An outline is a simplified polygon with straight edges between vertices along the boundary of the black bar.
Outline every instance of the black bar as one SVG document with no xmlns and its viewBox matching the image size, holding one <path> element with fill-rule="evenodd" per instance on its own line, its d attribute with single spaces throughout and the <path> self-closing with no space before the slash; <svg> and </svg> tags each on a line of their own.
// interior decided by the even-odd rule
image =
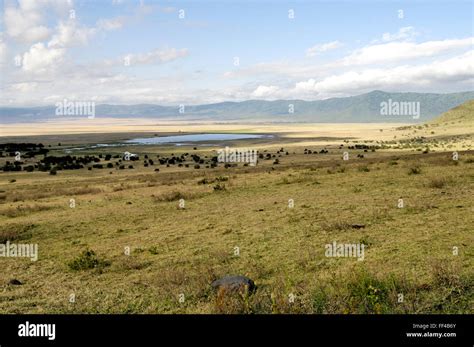
<svg viewBox="0 0 474 347">
<path fill-rule="evenodd" d="M 133 346 L 150 345 L 172 345 L 192 342 L 193 345 L 199 343 L 224 345 L 229 342 L 253 345 L 258 341 L 267 345 L 274 342 L 280 344 L 285 340 L 293 346 L 306 345 L 316 345 L 327 346 L 331 344 L 338 346 L 345 343 L 356 346 L 367 345 L 423 346 L 427 345 L 446 346 L 474 346 L 474 315 L 246 315 L 118 315 L 0 315 L 0 347 L 33 345 L 38 346 L 69 346 L 73 344 L 80 344 L 85 346 L 101 344 L 110 346 L 114 343 L 129 343 Z M 55 340 L 49 340 L 47 336 L 39 337 L 19 337 L 19 324 L 38 324 L 55 324 Z M 455 334 L 455 336 L 437 336 L 428 334 Z M 407 334 L 420 333 L 427 336 L 407 336 Z"/>
</svg>

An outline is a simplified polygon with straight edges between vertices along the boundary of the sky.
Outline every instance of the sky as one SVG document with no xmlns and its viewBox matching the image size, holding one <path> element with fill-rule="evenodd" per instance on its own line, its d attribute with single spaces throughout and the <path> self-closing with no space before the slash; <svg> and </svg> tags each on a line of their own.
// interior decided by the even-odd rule
<svg viewBox="0 0 474 347">
<path fill-rule="evenodd" d="M 357 95 L 374 90 L 394 92 L 430 92 L 443 93 L 474 90 L 474 1 L 380 1 L 315 1 L 249 0 L 227 1 L 79 0 L 0 0 L 0 106 L 29 106 L 52 105 L 63 100 L 116 104 L 160 104 L 165 105 L 198 104 L 255 99 L 269 100 L 286 99 L 316 100 Z"/>
</svg>

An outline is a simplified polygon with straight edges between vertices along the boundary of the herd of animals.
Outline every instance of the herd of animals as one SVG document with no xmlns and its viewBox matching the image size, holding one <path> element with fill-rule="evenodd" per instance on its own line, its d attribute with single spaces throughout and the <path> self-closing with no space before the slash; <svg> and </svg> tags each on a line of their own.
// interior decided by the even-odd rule
<svg viewBox="0 0 474 347">
<path fill-rule="evenodd" d="M 6 158 L 0 170 L 5 172 L 20 171 L 31 172 L 35 171 L 48 172 L 53 175 L 62 170 L 97 169 L 134 169 L 140 162 L 140 156 L 129 152 L 119 154 L 75 155 L 49 155 L 51 150 L 41 143 L 5 143 L 0 145 L 0 158 Z M 203 168 L 215 168 L 220 164 L 227 168 L 237 166 L 237 163 L 220 163 L 217 156 L 211 156 L 186 153 L 181 154 L 161 155 L 157 154 L 151 155 L 143 154 L 143 167 L 153 167 L 156 172 L 160 171 L 159 166 L 174 166 L 198 169 Z M 280 164 L 279 157 L 291 155 L 283 147 L 272 154 L 267 149 L 258 154 L 259 160 L 273 160 L 273 164 Z M 358 144 L 346 148 L 368 151 L 375 151 L 376 147 Z M 325 148 L 318 151 L 305 148 L 303 154 L 307 155 L 316 154 L 327 154 L 330 152 Z M 343 149 L 344 145 L 340 145 L 339 149 Z M 363 158 L 363 154 L 359 154 L 359 158 Z"/>
</svg>

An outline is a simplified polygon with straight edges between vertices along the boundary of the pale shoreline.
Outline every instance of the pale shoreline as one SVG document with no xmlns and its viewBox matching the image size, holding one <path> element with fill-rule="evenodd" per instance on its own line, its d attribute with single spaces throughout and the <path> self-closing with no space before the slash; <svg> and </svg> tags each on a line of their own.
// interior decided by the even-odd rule
<svg viewBox="0 0 474 347">
<path fill-rule="evenodd" d="M 358 137 L 362 136 L 366 137 L 369 133 L 384 135 L 380 130 L 393 130 L 398 127 L 412 124 L 400 123 L 274 123 L 222 123 L 197 121 L 191 122 L 169 121 L 159 121 L 148 119 L 108 118 L 94 118 L 96 119 L 52 121 L 39 123 L 20 123 L 0 124 L 0 137 L 36 136 L 47 135 L 84 134 L 146 132 L 155 133 L 172 133 L 187 132 L 191 133 L 204 132 L 220 132 L 271 133 L 286 133 L 285 137 L 331 136 Z"/>
</svg>

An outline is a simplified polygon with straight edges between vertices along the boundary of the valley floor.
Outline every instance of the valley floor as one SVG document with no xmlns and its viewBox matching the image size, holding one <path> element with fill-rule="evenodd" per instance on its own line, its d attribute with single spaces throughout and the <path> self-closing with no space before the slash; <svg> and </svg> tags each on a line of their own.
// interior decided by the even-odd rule
<svg viewBox="0 0 474 347">
<path fill-rule="evenodd" d="M 260 160 L 256 167 L 242 166 L 215 169 L 154 166 L 144 167 L 142 161 L 134 163 L 134 169 L 70 170 L 51 175 L 47 172 L 0 172 L 0 189 L 3 199 L 0 204 L 0 243 L 9 242 L 39 244 L 38 261 L 16 258 L 0 258 L 0 313 L 11 313 L 470 313 L 474 312 L 474 152 L 471 148 L 472 134 L 454 139 L 443 140 L 423 127 L 415 136 L 425 132 L 431 136 L 429 142 L 414 141 L 391 143 L 394 136 L 418 130 L 374 130 L 373 134 L 389 134 L 385 140 L 369 137 L 367 144 L 381 146 L 375 150 L 347 149 L 353 143 L 337 140 L 324 142 L 299 140 L 295 131 L 291 141 L 262 143 L 242 142 L 235 146 L 257 146 L 261 153 L 276 155 L 268 160 Z M 257 291 L 251 295 L 223 295 L 214 293 L 210 286 L 211 281 L 229 274 L 245 275 L 257 282 Z M 190 152 L 211 157 L 215 148 L 170 147 L 151 146 L 131 148 L 143 158 Z M 364 257 L 326 257 L 326 245 L 335 243 L 365 245 Z M 50 143 L 73 141 L 66 136 L 50 138 Z M 85 154 L 110 153 L 111 149 L 96 149 Z M 349 161 L 342 160 L 343 151 L 350 152 Z M 459 150 L 459 160 L 453 160 L 452 151 Z M 62 153 L 62 147 L 52 146 L 53 153 Z M 331 138 L 348 135 L 331 132 Z M 21 285 L 10 284 L 11 279 L 21 281 Z M 319 153 L 304 154 L 305 148 Z M 328 154 L 320 154 L 320 149 L 328 149 Z M 39 139 L 23 137 L 24 142 Z M 306 127 L 300 138 L 307 138 Z"/>
</svg>

